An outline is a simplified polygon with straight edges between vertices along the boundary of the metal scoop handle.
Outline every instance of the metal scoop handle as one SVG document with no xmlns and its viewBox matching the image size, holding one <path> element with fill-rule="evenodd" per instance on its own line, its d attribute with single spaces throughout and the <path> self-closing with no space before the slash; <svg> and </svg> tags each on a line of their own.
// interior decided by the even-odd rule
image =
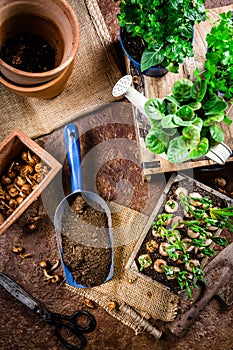
<svg viewBox="0 0 233 350">
<path fill-rule="evenodd" d="M 80 148 L 79 135 L 78 130 L 75 124 L 71 123 L 67 125 L 66 125 L 64 129 L 64 135 L 67 153 L 68 162 L 70 170 L 70 179 L 72 192 L 79 191 L 77 190 L 82 190 L 82 182 L 81 161 L 81 153 Z"/>
</svg>

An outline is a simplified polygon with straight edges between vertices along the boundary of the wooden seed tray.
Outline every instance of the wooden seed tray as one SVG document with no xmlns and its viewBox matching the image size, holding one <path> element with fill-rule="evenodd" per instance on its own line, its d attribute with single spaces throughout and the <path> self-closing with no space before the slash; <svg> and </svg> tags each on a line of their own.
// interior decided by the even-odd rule
<svg viewBox="0 0 233 350">
<path fill-rule="evenodd" d="M 164 289 L 169 289 L 169 287 L 165 286 L 159 282 L 153 279 L 142 272 L 140 272 L 135 260 L 137 255 L 147 236 L 153 222 L 156 221 L 158 214 L 164 212 L 164 207 L 166 202 L 170 197 L 170 191 L 174 183 L 178 185 L 183 183 L 184 181 L 186 189 L 196 187 L 207 192 L 209 197 L 214 197 L 219 199 L 226 203 L 226 207 L 233 206 L 233 199 L 230 198 L 219 192 L 184 174 L 181 173 L 177 175 L 173 173 L 164 189 L 164 190 L 157 203 L 150 217 L 141 234 L 127 263 L 125 268 L 130 271 L 139 278 L 149 281 L 157 285 Z M 208 263 L 208 257 L 204 257 L 202 261 L 201 266 L 202 270 Z M 218 236 L 220 235 L 222 230 L 218 229 L 215 234 Z M 213 242 L 211 245 L 212 249 L 214 245 Z M 149 253 L 152 257 L 154 253 Z M 183 187 L 183 185 L 180 186 Z"/>
</svg>

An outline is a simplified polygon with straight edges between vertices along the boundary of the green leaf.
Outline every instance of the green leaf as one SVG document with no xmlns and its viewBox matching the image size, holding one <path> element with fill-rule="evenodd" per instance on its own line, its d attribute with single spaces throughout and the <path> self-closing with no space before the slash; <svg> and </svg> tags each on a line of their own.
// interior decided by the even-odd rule
<svg viewBox="0 0 233 350">
<path fill-rule="evenodd" d="M 182 135 L 182 136 L 179 137 L 182 138 L 185 144 L 186 149 L 190 150 L 189 151 L 195 147 L 199 142 L 199 139 L 186 138 L 186 137 Z"/>
<path fill-rule="evenodd" d="M 184 141 L 182 137 L 177 137 L 170 141 L 169 146 L 167 152 L 167 156 L 169 161 L 173 163 L 181 163 L 189 159 L 189 153 L 187 149 Z"/>
<path fill-rule="evenodd" d="M 190 120 L 186 121 L 185 121 L 180 117 L 176 115 L 174 115 L 173 119 L 174 123 L 178 126 L 186 126 L 191 125 L 193 124 L 193 120 L 189 121 Z"/>
<path fill-rule="evenodd" d="M 166 102 L 166 100 L 171 102 L 177 105 L 178 106 L 180 106 L 180 103 L 171 95 L 166 95 L 164 99 Z"/>
<path fill-rule="evenodd" d="M 165 52 L 162 50 L 162 46 L 158 47 L 160 48 L 153 48 L 144 50 L 144 51 L 141 58 L 141 71 L 145 71 L 147 69 L 160 64 L 163 62 L 165 56 Z"/>
<path fill-rule="evenodd" d="M 199 142 L 200 138 L 200 132 L 197 126 L 191 125 L 192 126 L 187 126 L 183 128 L 182 133 L 185 138 L 188 139 L 192 140 L 195 143 L 193 144 L 197 144 Z"/>
<path fill-rule="evenodd" d="M 198 126 L 199 131 L 201 131 L 203 126 L 203 121 L 200 117 L 196 117 L 194 121 L 193 122 L 193 126 L 194 124 L 197 128 Z"/>
<path fill-rule="evenodd" d="M 189 106 L 194 110 L 199 110 L 202 106 L 203 105 L 199 102 L 193 102 L 189 103 Z"/>
<path fill-rule="evenodd" d="M 193 85 L 191 88 L 191 97 L 197 101 L 197 102 L 201 102 L 205 95 L 207 90 L 207 81 L 205 80 L 197 80 Z"/>
<path fill-rule="evenodd" d="M 163 118 L 166 108 L 165 104 L 163 100 L 158 98 L 151 98 L 145 103 L 144 108 L 147 115 L 150 121 L 156 120 L 160 120 Z"/>
<path fill-rule="evenodd" d="M 213 115 L 209 117 L 205 120 L 203 121 L 203 125 L 205 126 L 209 126 L 215 123 L 217 123 L 223 121 L 224 117 L 224 115 L 222 114 L 216 114 L 218 115 Z"/>
<path fill-rule="evenodd" d="M 167 113 L 170 114 L 176 114 L 177 110 L 179 107 L 178 105 L 172 102 L 168 102 L 167 105 Z"/>
<path fill-rule="evenodd" d="M 183 119 L 185 121 L 189 121 L 193 118 L 194 114 L 194 110 L 188 105 L 186 105 L 182 106 L 177 112 L 177 115 Z"/>
<path fill-rule="evenodd" d="M 172 90 L 172 93 L 176 100 L 177 100 L 180 102 L 189 100 L 191 95 L 191 88 L 193 84 L 191 81 L 185 78 L 182 78 L 174 83 Z"/>
<path fill-rule="evenodd" d="M 191 159 L 196 159 L 200 158 L 205 155 L 208 151 L 209 147 L 209 142 L 207 138 L 203 137 L 195 148 L 190 151 L 189 155 Z"/>
<path fill-rule="evenodd" d="M 178 63 L 170 62 L 172 63 L 168 63 L 170 64 L 166 66 L 166 68 L 169 72 L 174 73 L 178 73 L 179 71 L 179 65 Z"/>
<path fill-rule="evenodd" d="M 224 247 L 228 245 L 228 242 L 226 238 L 224 237 L 211 236 L 212 241 L 221 246 L 225 246 Z"/>
<path fill-rule="evenodd" d="M 166 139 L 162 133 L 158 130 L 150 129 L 150 130 L 146 137 L 146 146 L 151 152 L 156 154 L 160 154 L 166 151 L 166 144 L 168 141 L 168 137 L 166 141 Z M 161 139 L 162 138 L 164 139 Z"/>
<path fill-rule="evenodd" d="M 165 135 L 172 136 L 176 134 L 177 130 L 177 128 L 163 128 L 163 132 Z"/>
<path fill-rule="evenodd" d="M 215 125 L 211 125 L 210 128 L 210 132 L 212 138 L 214 138 L 212 139 L 218 143 L 223 142 L 224 138 L 224 133 L 223 131 L 219 126 Z"/>
<path fill-rule="evenodd" d="M 173 116 L 176 116 L 172 114 L 170 114 L 168 115 L 163 117 L 161 121 L 161 126 L 164 128 L 176 128 L 177 126 L 173 121 Z"/>
<path fill-rule="evenodd" d="M 227 108 L 227 103 L 225 102 L 223 98 L 217 97 L 217 100 L 216 103 L 204 114 L 208 115 L 220 113 L 225 111 L 224 110 Z"/>
<path fill-rule="evenodd" d="M 217 95 L 215 94 L 210 94 L 208 97 L 208 98 L 204 104 L 203 103 L 202 107 L 204 110 L 208 110 L 214 106 L 214 105 L 217 101 Z"/>
<path fill-rule="evenodd" d="M 180 105 L 178 101 L 172 96 L 165 96 L 164 100 L 166 104 L 166 112 L 169 114 L 175 114 Z"/>
<path fill-rule="evenodd" d="M 227 115 L 224 115 L 224 119 L 223 120 L 228 126 L 231 125 L 232 121 Z"/>
</svg>

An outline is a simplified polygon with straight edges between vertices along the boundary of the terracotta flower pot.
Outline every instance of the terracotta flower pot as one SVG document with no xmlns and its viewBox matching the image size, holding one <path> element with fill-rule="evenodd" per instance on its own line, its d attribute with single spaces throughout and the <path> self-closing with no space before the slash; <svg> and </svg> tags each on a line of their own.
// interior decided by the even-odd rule
<svg viewBox="0 0 233 350">
<path fill-rule="evenodd" d="M 19 95 L 29 97 L 33 97 L 41 99 L 50 99 L 57 96 L 58 95 L 66 88 L 69 78 L 72 73 L 73 69 L 74 61 L 72 61 L 64 71 L 57 77 L 53 79 L 46 83 L 41 84 L 36 86 L 22 86 L 16 85 L 5 79 L 1 76 L 0 77 L 0 83 L 1 83 L 14 92 Z"/>
<path fill-rule="evenodd" d="M 1 17 L 0 30 L 1 34 L 0 41 L 1 48 L 7 38 L 18 34 L 25 33 L 37 36 L 44 39 L 55 51 L 55 68 L 44 72 L 33 73 L 20 70 L 8 64 L 0 57 L 0 71 L 4 81 L 6 80 L 15 85 L 30 86 L 46 83 L 60 76 L 69 66 L 72 65 L 78 49 L 79 41 L 79 27 L 76 15 L 68 3 L 64 0 L 0 0 L 0 19 Z"/>
</svg>

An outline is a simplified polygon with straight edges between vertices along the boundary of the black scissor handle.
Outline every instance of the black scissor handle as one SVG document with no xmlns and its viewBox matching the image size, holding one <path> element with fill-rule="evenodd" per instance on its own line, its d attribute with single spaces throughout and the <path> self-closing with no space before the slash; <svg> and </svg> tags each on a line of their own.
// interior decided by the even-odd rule
<svg viewBox="0 0 233 350">
<path fill-rule="evenodd" d="M 82 310 L 78 310 L 70 316 L 65 315 L 61 314 L 53 313 L 50 314 L 50 318 L 46 321 L 55 325 L 55 334 L 60 342 L 68 349 L 75 350 L 79 350 L 84 348 L 86 344 L 86 340 L 83 333 L 87 333 L 91 332 L 95 329 L 96 323 L 94 316 L 87 311 Z M 67 342 L 62 334 L 62 330 L 67 330 L 71 334 L 75 336 L 78 342 L 78 346 Z M 79 320 L 83 316 L 85 316 L 85 319 L 88 320 L 88 325 L 83 327 Z"/>
<path fill-rule="evenodd" d="M 72 323 L 75 328 L 79 331 L 84 333 L 88 333 L 93 331 L 95 329 L 96 325 L 96 321 L 93 315 L 88 312 L 88 311 L 83 310 L 79 310 L 75 312 L 70 316 L 69 315 L 69 319 Z M 83 317 L 81 316 L 86 316 L 84 317 L 88 319 L 88 325 L 86 326 L 82 326 L 79 322 L 79 317 Z"/>
<path fill-rule="evenodd" d="M 78 329 L 73 327 L 66 323 L 61 321 L 60 323 L 56 324 L 55 333 L 55 334 L 57 338 L 61 343 L 63 345 L 68 349 L 73 350 L 80 350 L 84 348 L 86 344 L 86 339 Z M 78 345 L 74 345 L 70 343 L 67 342 L 63 337 L 61 333 L 62 329 L 65 329 L 75 335 L 79 343 Z"/>
</svg>

